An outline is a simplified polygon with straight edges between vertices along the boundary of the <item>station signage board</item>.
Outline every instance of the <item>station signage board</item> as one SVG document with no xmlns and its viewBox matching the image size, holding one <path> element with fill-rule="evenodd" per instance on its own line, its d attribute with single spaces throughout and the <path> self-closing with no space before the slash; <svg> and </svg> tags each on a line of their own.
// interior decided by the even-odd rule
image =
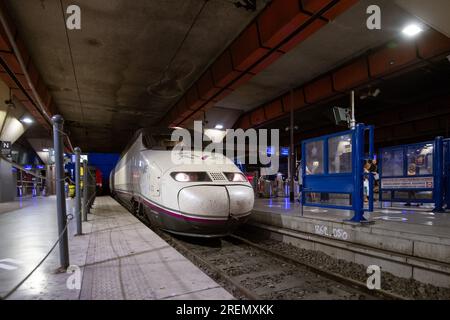
<svg viewBox="0 0 450 320">
<path fill-rule="evenodd" d="M 409 177 L 407 178 L 390 178 L 381 180 L 381 188 L 384 189 L 434 189 L 434 177 Z"/>
<path fill-rule="evenodd" d="M 0 141 L 0 154 L 4 156 L 9 156 L 11 153 L 11 142 L 9 141 Z"/>
</svg>

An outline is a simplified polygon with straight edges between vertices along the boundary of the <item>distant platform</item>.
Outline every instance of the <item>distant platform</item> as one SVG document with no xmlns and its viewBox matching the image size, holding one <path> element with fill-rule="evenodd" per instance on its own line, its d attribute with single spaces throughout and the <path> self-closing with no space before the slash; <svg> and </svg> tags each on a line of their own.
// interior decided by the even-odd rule
<svg viewBox="0 0 450 320">
<path fill-rule="evenodd" d="M 86 300 L 99 299 L 186 299 L 190 300 L 205 299 L 234 299 L 231 295 L 143 224 L 110 197 L 100 197 L 96 200 L 88 221 L 83 223 L 83 236 L 74 236 L 76 225 L 73 219 L 69 225 L 70 264 L 79 270 L 79 275 L 55 272 L 59 265 L 58 247 L 42 265 L 9 299 L 61 299 L 65 300 L 80 299 Z M 4 296 L 22 279 L 27 275 L 46 254 L 57 238 L 56 208 L 55 197 L 41 198 L 24 199 L 22 205 L 14 203 L 0 205 L 0 295 Z M 72 212 L 72 200 L 67 200 L 68 213 Z M 80 288 L 76 289 L 76 278 L 80 280 Z"/>
<path fill-rule="evenodd" d="M 413 278 L 419 281 L 446 287 L 450 287 L 450 213 L 431 213 L 432 208 L 409 208 L 402 205 L 380 209 L 377 203 L 374 212 L 364 214 L 372 223 L 364 224 L 357 224 L 345 222 L 353 216 L 352 211 L 308 207 L 304 207 L 303 214 L 299 203 L 290 203 L 288 199 L 276 198 L 274 199 L 257 199 L 249 223 L 251 225 L 265 229 L 277 238 L 282 239 L 307 249 L 319 250 L 336 257 L 365 265 L 376 264 L 382 266 L 384 270 L 405 278 Z"/>
</svg>

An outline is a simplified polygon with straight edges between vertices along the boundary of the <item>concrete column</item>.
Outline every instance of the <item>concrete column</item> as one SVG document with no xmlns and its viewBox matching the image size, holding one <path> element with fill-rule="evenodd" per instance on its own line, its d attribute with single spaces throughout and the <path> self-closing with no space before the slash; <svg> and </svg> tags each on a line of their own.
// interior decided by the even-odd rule
<svg viewBox="0 0 450 320">
<path fill-rule="evenodd" d="M 12 167 L 10 163 L 0 158 L 0 203 L 5 202 L 14 201 L 16 194 L 17 190 L 15 176 L 12 171 Z"/>
</svg>

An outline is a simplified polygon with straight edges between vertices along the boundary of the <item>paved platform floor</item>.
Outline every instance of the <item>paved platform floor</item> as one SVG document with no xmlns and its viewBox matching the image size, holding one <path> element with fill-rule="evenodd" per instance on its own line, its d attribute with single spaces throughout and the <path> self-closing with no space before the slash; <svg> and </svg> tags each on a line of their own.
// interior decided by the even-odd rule
<svg viewBox="0 0 450 320">
<path fill-rule="evenodd" d="M 386 229 L 402 231 L 409 231 L 414 233 L 427 234 L 431 234 L 446 237 L 450 237 L 450 213 L 433 213 L 431 207 L 424 206 L 419 208 L 415 207 L 403 207 L 400 203 L 392 207 L 385 203 L 382 210 L 377 202 L 373 213 L 366 213 L 365 217 L 376 222 L 377 225 Z M 292 204 L 287 198 L 276 198 L 268 199 L 258 198 L 255 202 L 254 211 L 266 212 L 293 216 L 293 217 L 302 215 L 301 205 L 297 202 Z M 319 208 L 309 207 L 305 207 L 303 211 L 303 217 L 308 218 L 339 222 L 353 218 L 353 211 Z"/>
<path fill-rule="evenodd" d="M 58 247 L 44 263 L 9 299 L 198 299 L 234 299 L 231 295 L 128 212 L 110 197 L 98 197 L 96 201 L 88 222 L 83 223 L 83 236 L 74 236 L 76 229 L 74 219 L 69 223 L 70 262 L 75 273 L 56 273 L 59 263 Z M 36 265 L 49 250 L 57 237 L 55 197 L 42 198 L 25 199 L 21 209 L 17 204 L 3 205 L 4 210 L 0 215 L 0 295 L 4 296 Z M 67 200 L 69 214 L 72 209 L 72 200 Z"/>
</svg>

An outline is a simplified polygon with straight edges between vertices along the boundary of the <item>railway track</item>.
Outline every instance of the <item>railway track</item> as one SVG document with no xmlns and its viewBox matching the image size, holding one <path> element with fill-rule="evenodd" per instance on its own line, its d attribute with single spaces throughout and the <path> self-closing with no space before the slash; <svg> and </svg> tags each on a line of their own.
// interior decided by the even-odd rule
<svg viewBox="0 0 450 320">
<path fill-rule="evenodd" d="M 241 237 L 233 235 L 222 239 L 196 239 L 180 237 L 158 231 L 159 235 L 192 261 L 208 273 L 239 299 L 262 300 L 276 300 L 280 299 L 289 300 L 378 300 L 383 299 L 396 300 L 404 298 L 385 291 L 373 291 L 368 289 L 365 284 L 305 263 L 260 245 Z"/>
<path fill-rule="evenodd" d="M 238 299 L 261 300 L 378 300 L 382 299 L 393 300 L 406 300 L 406 298 L 384 290 L 369 290 L 365 283 L 331 272 L 269 248 L 237 235 L 232 235 L 219 239 L 191 238 L 174 235 L 152 227 L 146 217 L 137 215 L 133 208 L 126 206 L 130 212 L 172 246 L 211 276 Z"/>
</svg>

